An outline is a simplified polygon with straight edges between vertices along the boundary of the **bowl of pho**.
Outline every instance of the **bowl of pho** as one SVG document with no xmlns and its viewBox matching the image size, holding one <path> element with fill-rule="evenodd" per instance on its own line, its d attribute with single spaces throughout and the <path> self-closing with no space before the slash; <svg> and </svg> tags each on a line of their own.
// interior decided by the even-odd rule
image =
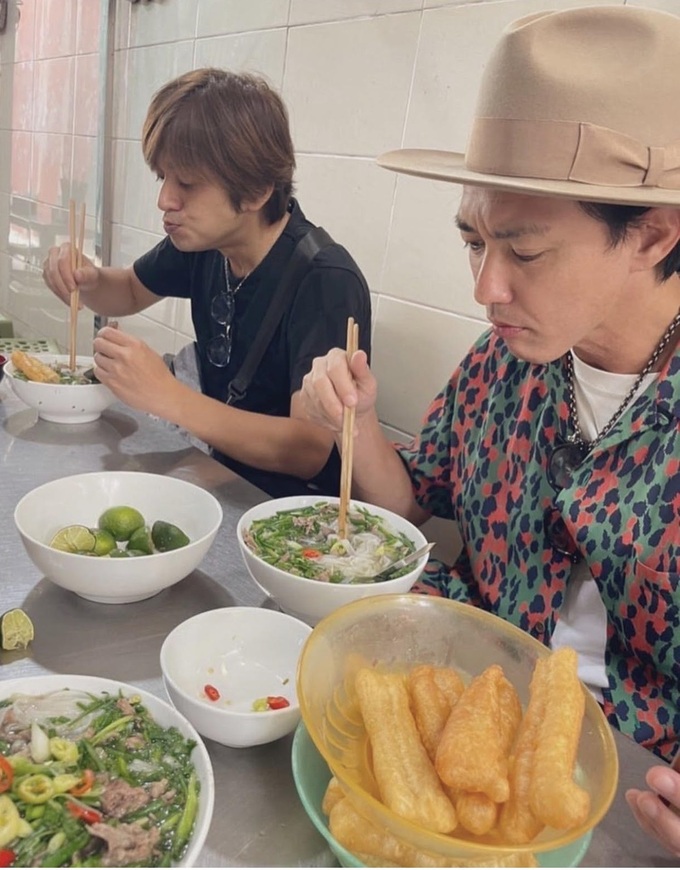
<svg viewBox="0 0 680 870">
<path fill-rule="evenodd" d="M 65 424 L 80 424 L 97 420 L 103 411 L 115 401 L 115 396 L 107 387 L 95 380 L 92 373 L 93 361 L 92 356 L 76 356 L 75 370 L 70 368 L 69 356 L 50 353 L 29 354 L 22 351 L 14 351 L 5 366 L 7 379 L 18 398 L 37 411 L 40 418 L 49 422 Z"/>
<path fill-rule="evenodd" d="M 55 674 L 2 681 L 0 689 L 0 744 L 7 762 L 0 810 L 3 851 L 11 854 L 10 866 L 135 866 L 194 866 L 208 834 L 214 805 L 214 777 L 208 752 L 194 727 L 168 703 L 134 686 L 94 676 Z"/>
<path fill-rule="evenodd" d="M 389 567 L 394 561 L 408 556 L 426 545 L 427 539 L 417 527 L 391 511 L 352 499 L 348 511 L 346 538 L 340 538 L 338 531 L 339 498 L 303 495 L 274 499 L 255 506 L 243 514 L 237 526 L 237 537 L 245 564 L 252 578 L 285 612 L 313 625 L 337 608 L 355 600 L 376 595 L 408 591 L 420 576 L 428 559 L 427 553 L 405 567 L 393 570 Z"/>
</svg>

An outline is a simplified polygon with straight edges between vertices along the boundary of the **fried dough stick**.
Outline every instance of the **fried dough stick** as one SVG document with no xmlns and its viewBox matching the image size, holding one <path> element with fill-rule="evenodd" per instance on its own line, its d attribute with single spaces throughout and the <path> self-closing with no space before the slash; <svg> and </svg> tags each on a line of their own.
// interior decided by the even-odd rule
<svg viewBox="0 0 680 870">
<path fill-rule="evenodd" d="M 500 684 L 505 678 L 500 666 L 492 665 L 470 682 L 455 706 L 445 726 L 436 754 L 435 769 L 444 783 L 458 792 L 481 792 L 497 803 L 507 800 L 509 793 L 507 752 L 503 744 L 500 727 Z"/>
<path fill-rule="evenodd" d="M 450 668 L 439 668 L 432 665 L 421 665 L 412 669 L 408 674 L 407 683 L 412 711 L 421 739 L 430 759 L 434 762 L 437 748 L 445 725 L 453 707 L 464 690 L 464 683 L 456 671 Z"/>
<path fill-rule="evenodd" d="M 374 773 L 383 802 L 397 814 L 432 831 L 446 834 L 455 829 L 457 822 L 454 807 L 447 796 L 423 745 L 410 709 L 405 680 L 401 675 L 379 672 L 371 668 L 363 668 L 356 673 L 355 685 L 363 719 L 372 749 Z"/>
<path fill-rule="evenodd" d="M 20 350 L 14 350 L 11 355 L 11 360 L 15 368 L 21 372 L 31 381 L 45 383 L 60 383 L 60 378 L 57 372 L 49 366 L 38 359 Z"/>
<path fill-rule="evenodd" d="M 458 817 L 459 824 L 472 834 L 479 835 L 486 834 L 495 826 L 498 820 L 500 806 L 484 793 L 463 791 L 459 793 L 454 803 Z M 522 718 L 522 707 L 515 688 L 503 675 L 498 681 L 497 686 L 499 697 L 499 715 L 498 724 L 501 750 L 508 757 Z"/>
<path fill-rule="evenodd" d="M 542 697 L 543 711 L 538 728 L 531 782 L 531 809 L 535 816 L 547 825 L 561 830 L 573 828 L 585 822 L 590 809 L 589 793 L 572 781 L 585 707 L 585 694 L 577 673 L 578 655 L 573 649 L 566 647 L 554 651 L 547 660 L 547 667 L 543 669 L 536 690 Z"/>
</svg>

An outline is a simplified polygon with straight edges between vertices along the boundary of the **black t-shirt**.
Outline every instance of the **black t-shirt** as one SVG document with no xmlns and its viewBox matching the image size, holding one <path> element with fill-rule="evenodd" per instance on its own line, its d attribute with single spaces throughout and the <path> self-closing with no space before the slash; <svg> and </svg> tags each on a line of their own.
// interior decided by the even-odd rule
<svg viewBox="0 0 680 870">
<path fill-rule="evenodd" d="M 347 318 L 352 315 L 359 325 L 360 346 L 370 354 L 370 295 L 364 278 L 355 262 L 341 245 L 333 244 L 319 252 L 302 280 L 263 357 L 246 395 L 235 407 L 276 416 L 289 416 L 291 395 L 299 389 L 314 357 L 324 355 L 330 348 L 345 345 Z M 305 217 L 296 201 L 292 199 L 289 220 L 282 233 L 264 259 L 242 284 L 237 294 L 232 336 L 232 351 L 229 365 L 223 369 L 212 365 L 205 354 L 208 341 L 225 330 L 211 316 L 211 300 L 226 289 L 223 255 L 218 251 L 186 253 L 177 250 L 168 237 L 134 263 L 135 274 L 145 287 L 158 296 L 190 298 L 200 371 L 202 391 L 213 398 L 226 402 L 228 386 L 242 365 L 297 242 L 313 225 Z M 214 457 L 272 495 L 277 496 L 310 491 L 308 484 L 293 477 L 254 469 L 216 451 Z M 325 468 L 311 483 L 311 490 L 336 495 L 339 488 L 339 457 L 335 448 Z"/>
</svg>

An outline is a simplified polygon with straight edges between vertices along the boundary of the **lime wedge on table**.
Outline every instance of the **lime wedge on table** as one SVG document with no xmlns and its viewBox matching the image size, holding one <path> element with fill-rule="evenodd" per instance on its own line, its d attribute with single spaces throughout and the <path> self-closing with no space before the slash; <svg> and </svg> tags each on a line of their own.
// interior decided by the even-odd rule
<svg viewBox="0 0 680 870">
<path fill-rule="evenodd" d="M 130 537 L 128 543 L 128 550 L 138 551 L 142 555 L 148 555 L 154 553 L 154 546 L 149 527 L 145 525 L 135 530 Z"/>
<path fill-rule="evenodd" d="M 34 627 L 32 621 L 24 611 L 18 608 L 5 612 L 0 618 L 0 645 L 3 650 L 8 650 L 25 649 L 34 638 Z"/>
<path fill-rule="evenodd" d="M 164 552 L 177 549 L 185 546 L 189 544 L 190 540 L 183 530 L 177 526 L 165 521 L 158 520 L 152 525 L 151 535 L 153 543 L 159 552 Z"/>
<path fill-rule="evenodd" d="M 111 533 L 117 541 L 127 541 L 135 530 L 144 525 L 145 521 L 143 516 L 136 508 L 125 505 L 111 507 L 103 512 L 98 521 L 98 527 Z"/>
<path fill-rule="evenodd" d="M 96 540 L 95 535 L 87 527 L 80 525 L 73 525 L 62 528 L 55 534 L 50 543 L 50 547 L 59 550 L 70 553 L 91 553 L 95 550 Z"/>
</svg>

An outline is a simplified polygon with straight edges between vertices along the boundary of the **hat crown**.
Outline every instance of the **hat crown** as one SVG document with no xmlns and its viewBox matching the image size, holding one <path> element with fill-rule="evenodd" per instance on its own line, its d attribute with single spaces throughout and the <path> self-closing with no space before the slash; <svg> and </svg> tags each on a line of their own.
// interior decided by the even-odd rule
<svg viewBox="0 0 680 870">
<path fill-rule="evenodd" d="M 628 6 L 594 6 L 536 13 L 513 22 L 503 32 L 484 69 L 466 152 L 424 149 L 400 149 L 380 156 L 380 165 L 398 172 L 519 192 L 621 204 L 680 206 L 680 17 L 662 11 Z"/>
<path fill-rule="evenodd" d="M 531 120 L 556 120 L 591 123 L 613 129 L 651 145 L 664 145 L 680 137 L 680 18 L 663 12 L 631 7 L 587 7 L 578 9 L 534 14 L 515 21 L 505 31 L 492 54 L 484 72 L 477 102 L 476 116 Z"/>
</svg>

